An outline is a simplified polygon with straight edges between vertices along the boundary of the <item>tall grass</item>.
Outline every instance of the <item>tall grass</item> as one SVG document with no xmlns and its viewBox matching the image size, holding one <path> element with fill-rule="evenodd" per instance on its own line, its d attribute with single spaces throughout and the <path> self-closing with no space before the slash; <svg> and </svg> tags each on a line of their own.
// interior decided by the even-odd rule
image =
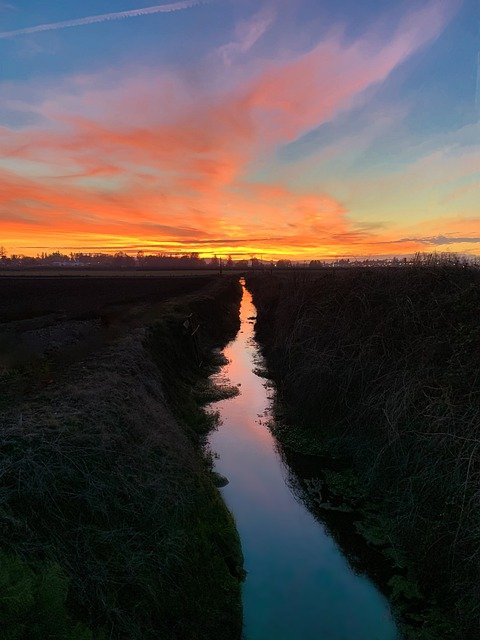
<svg viewBox="0 0 480 640">
<path fill-rule="evenodd" d="M 242 558 L 234 523 L 214 486 L 202 454 L 196 425 L 204 426 L 200 407 L 189 399 L 195 382 L 209 373 L 190 360 L 184 337 L 179 330 L 187 312 L 203 303 L 201 348 L 207 357 L 212 343 L 228 339 L 238 316 L 239 284 L 226 281 L 174 308 L 167 305 L 159 323 L 148 331 L 140 328 L 100 355 L 72 368 L 63 383 L 3 410 L 0 416 L 0 527 L 2 552 L 26 569 L 28 580 L 33 581 L 38 567 L 58 566 L 63 581 L 69 626 L 42 637 L 73 639 L 88 637 L 87 624 L 95 638 L 190 640 L 220 638 L 239 640 L 241 629 L 240 585 Z M 24 640 L 34 637 L 32 623 L 13 618 L 12 637 Z M 188 405 L 190 422 L 187 426 L 175 418 L 170 403 L 175 388 L 178 403 Z M 217 329 L 209 327 L 209 319 L 225 313 L 225 304 L 231 314 L 229 327 L 216 320 Z M 40 614 L 42 624 L 56 612 L 49 607 Z M 55 608 L 63 612 L 60 595 Z M 0 609 L 9 605 L 0 598 Z M 30 597 L 27 589 L 21 599 Z"/>
<path fill-rule="evenodd" d="M 324 439 L 357 467 L 372 496 L 382 497 L 393 521 L 398 540 L 414 563 L 425 593 L 432 594 L 457 617 L 458 639 L 477 639 L 480 619 L 480 271 L 462 264 L 422 262 L 404 269 L 354 269 L 317 275 L 257 276 L 248 279 L 258 310 L 257 332 L 283 396 L 297 418 L 309 428 L 312 440 Z"/>
</svg>

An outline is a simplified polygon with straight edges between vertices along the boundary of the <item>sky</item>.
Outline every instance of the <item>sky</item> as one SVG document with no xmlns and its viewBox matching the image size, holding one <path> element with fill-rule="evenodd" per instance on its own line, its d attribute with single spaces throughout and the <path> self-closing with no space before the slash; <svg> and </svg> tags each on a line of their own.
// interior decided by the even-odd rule
<svg viewBox="0 0 480 640">
<path fill-rule="evenodd" d="M 30 255 L 45 251 L 198 252 L 202 254 L 304 259 L 337 257 L 406 255 L 419 251 L 448 251 L 480 255 L 480 0 L 188 0 L 154 5 L 147 0 L 0 0 L 0 244 L 10 253 Z"/>
</svg>

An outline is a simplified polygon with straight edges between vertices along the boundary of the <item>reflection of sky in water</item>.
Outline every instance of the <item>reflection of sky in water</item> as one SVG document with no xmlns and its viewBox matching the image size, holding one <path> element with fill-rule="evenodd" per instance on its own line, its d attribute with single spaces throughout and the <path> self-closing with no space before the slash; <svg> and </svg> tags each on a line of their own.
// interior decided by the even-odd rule
<svg viewBox="0 0 480 640">
<path fill-rule="evenodd" d="M 244 588 L 244 611 L 247 640 L 393 640 L 398 638 L 389 610 L 388 604 L 367 577 L 355 575 L 332 539 L 304 506 L 297 502 L 286 483 L 286 473 L 270 432 L 263 422 L 270 403 L 264 380 L 253 373 L 259 355 L 252 339 L 254 330 L 249 317 L 257 315 L 250 293 L 244 289 L 241 311 L 242 326 L 237 338 L 223 351 L 230 362 L 220 372 L 234 384 L 241 383 L 239 396 L 215 404 L 214 409 L 220 413 L 222 423 L 210 439 L 212 449 L 220 455 L 216 468 L 231 481 L 222 491 L 227 503 L 235 516 L 242 543 L 248 575 Z"/>
</svg>

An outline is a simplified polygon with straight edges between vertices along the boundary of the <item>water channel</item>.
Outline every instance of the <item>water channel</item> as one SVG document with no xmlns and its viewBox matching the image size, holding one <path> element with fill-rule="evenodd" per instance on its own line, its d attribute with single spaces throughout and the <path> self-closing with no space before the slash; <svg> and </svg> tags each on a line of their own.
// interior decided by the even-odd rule
<svg viewBox="0 0 480 640">
<path fill-rule="evenodd" d="M 256 311 L 249 291 L 243 286 L 241 309 L 241 327 L 236 337 L 223 351 L 228 362 L 217 376 L 239 387 L 239 395 L 213 404 L 211 408 L 219 413 L 220 423 L 209 439 L 211 448 L 218 456 L 216 471 L 229 479 L 229 483 L 222 491 L 225 501 L 234 515 L 242 543 L 247 574 L 243 594 L 245 640 L 400 640 L 399 635 L 386 598 L 366 575 L 354 570 L 324 524 L 309 511 L 291 488 L 291 473 L 267 425 L 271 416 L 272 388 L 257 372 L 261 358 L 254 334 L 254 319 Z"/>
</svg>

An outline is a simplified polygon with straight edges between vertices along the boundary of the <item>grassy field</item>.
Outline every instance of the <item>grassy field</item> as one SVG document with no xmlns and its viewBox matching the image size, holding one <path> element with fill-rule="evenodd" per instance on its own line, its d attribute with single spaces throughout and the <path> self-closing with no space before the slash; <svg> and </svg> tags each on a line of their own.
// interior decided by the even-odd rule
<svg viewBox="0 0 480 640">
<path fill-rule="evenodd" d="M 480 525 L 480 382 L 479 371 L 480 337 L 480 270 L 439 265 L 436 269 L 421 265 L 400 270 L 378 269 L 355 269 L 318 274 L 258 275 L 248 279 L 258 310 L 257 334 L 279 389 L 285 425 L 276 434 L 286 445 L 308 452 L 324 452 L 341 459 L 354 471 L 365 501 L 379 507 L 384 525 L 370 525 L 373 540 L 390 537 L 401 558 L 406 558 L 409 566 L 399 577 L 403 591 L 416 580 L 425 597 L 440 604 L 438 610 L 449 613 L 454 623 L 428 635 L 421 615 L 413 611 L 422 638 L 455 638 L 466 640 L 477 638 L 480 624 Z M 414 600 L 416 587 L 408 587 Z M 394 598 L 399 582 L 391 587 Z"/>
<path fill-rule="evenodd" d="M 0 411 L 0 480 L 0 567 L 2 637 L 23 640 L 50 638 L 78 640 L 102 639 L 239 640 L 241 633 L 240 584 L 243 576 L 241 550 L 233 521 L 216 488 L 210 460 L 203 450 L 203 438 L 213 421 L 202 410 L 202 402 L 210 399 L 206 380 L 213 367 L 212 348 L 226 342 L 238 329 L 239 284 L 235 280 L 219 279 L 194 288 L 188 295 L 170 296 L 156 307 L 155 317 L 129 326 L 128 330 L 63 369 L 62 375 L 4 398 Z M 198 342 L 193 342 L 183 324 L 192 312 L 201 326 Z M 3 371 L 3 384 L 8 386 L 17 372 L 11 368 Z M 30 378 L 40 374 L 35 368 Z"/>
</svg>

